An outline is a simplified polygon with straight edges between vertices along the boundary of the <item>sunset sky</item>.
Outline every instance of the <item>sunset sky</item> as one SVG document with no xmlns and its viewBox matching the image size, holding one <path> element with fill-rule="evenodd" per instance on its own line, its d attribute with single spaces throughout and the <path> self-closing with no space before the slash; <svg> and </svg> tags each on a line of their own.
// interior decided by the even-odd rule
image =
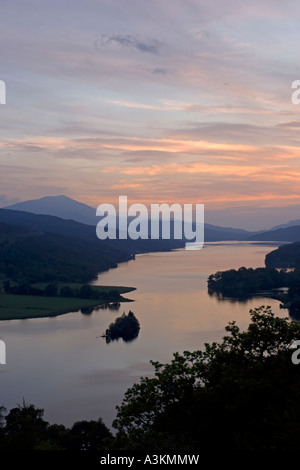
<svg viewBox="0 0 300 470">
<path fill-rule="evenodd" d="M 239 0 L 61 0 L 1 0 L 0 78 L 7 83 L 7 104 L 0 106 L 2 136 L 0 146 L 1 183 L 0 207 L 24 200 L 63 194 L 95 207 L 104 202 L 116 203 L 120 195 L 127 195 L 129 202 L 156 203 L 204 203 L 206 221 L 214 224 L 254 229 L 266 228 L 293 219 L 300 219 L 300 106 L 292 103 L 292 82 L 300 78 L 300 3 L 296 0 L 254 0 L 247 2 Z"/>
</svg>

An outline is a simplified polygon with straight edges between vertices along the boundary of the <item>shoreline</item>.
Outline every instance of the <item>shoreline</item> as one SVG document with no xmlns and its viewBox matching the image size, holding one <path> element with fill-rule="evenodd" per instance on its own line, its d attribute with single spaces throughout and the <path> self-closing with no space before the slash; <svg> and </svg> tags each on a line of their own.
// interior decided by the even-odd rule
<svg viewBox="0 0 300 470">
<path fill-rule="evenodd" d="M 111 304 L 133 302 L 133 300 L 125 298 L 120 294 L 128 293 L 137 289 L 135 287 L 115 286 L 106 286 L 111 290 L 117 290 L 121 291 L 118 298 L 106 300 L 94 299 L 88 299 L 69 297 L 51 297 L 41 296 L 21 295 L 0 293 L 0 321 L 4 321 L 41 318 L 51 318 L 85 309 L 98 310 L 104 309 L 106 304 L 108 309 Z M 99 286 L 101 288 L 105 286 Z"/>
</svg>

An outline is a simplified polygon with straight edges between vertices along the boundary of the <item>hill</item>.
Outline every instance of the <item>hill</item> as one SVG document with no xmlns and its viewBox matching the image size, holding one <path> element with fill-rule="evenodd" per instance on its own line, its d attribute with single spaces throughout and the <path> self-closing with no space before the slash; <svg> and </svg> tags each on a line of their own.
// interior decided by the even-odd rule
<svg viewBox="0 0 300 470">
<path fill-rule="evenodd" d="M 204 224 L 204 238 L 206 242 L 228 241 L 232 240 L 233 241 L 241 241 L 246 240 L 250 233 L 245 230 L 227 227 L 222 227 L 216 226 L 209 224 Z"/>
<path fill-rule="evenodd" d="M 266 267 L 271 268 L 293 268 L 300 269 L 300 243 L 291 243 L 293 244 L 282 245 L 278 249 L 274 250 L 266 255 L 265 260 Z"/>
<path fill-rule="evenodd" d="M 275 230 L 281 228 L 285 228 L 295 226 L 299 226 L 300 224 L 300 219 L 296 219 L 298 220 L 292 220 L 284 224 L 282 224 L 272 227 L 271 231 L 272 230 Z"/>
<path fill-rule="evenodd" d="M 251 241 L 268 241 L 295 242 L 300 241 L 300 225 L 296 226 L 288 227 L 269 231 L 261 232 L 251 235 L 247 239 Z"/>
<path fill-rule="evenodd" d="M 50 215 L 69 220 L 73 220 L 85 224 L 94 226 L 97 221 L 95 209 L 85 204 L 72 199 L 63 195 L 57 196 L 49 196 L 34 200 L 30 200 L 18 203 L 6 207 L 3 209 L 7 209 L 19 211 L 23 211 L 35 214 Z"/>
<path fill-rule="evenodd" d="M 0 210 L 0 277 L 19 282 L 25 280 L 29 282 L 54 281 L 86 282 L 94 278 L 98 272 L 116 267 L 119 262 L 126 261 L 133 257 L 129 252 L 100 241 L 92 234 L 93 228 L 76 223 L 48 216 L 42 216 L 24 213 L 20 213 L 6 210 Z M 85 227 L 92 230 L 85 230 Z"/>
<path fill-rule="evenodd" d="M 184 242 L 179 240 L 99 240 L 96 235 L 95 227 L 70 220 L 65 220 L 57 217 L 46 215 L 38 215 L 23 211 L 0 209 L 0 276 L 16 280 L 25 279 L 31 282 L 58 280 L 80 282 L 87 282 L 94 278 L 98 272 L 116 267 L 118 263 L 131 259 L 138 253 L 157 251 L 165 251 L 183 246 Z"/>
<path fill-rule="evenodd" d="M 95 243 L 99 246 L 106 247 L 116 250 L 120 250 L 131 255 L 133 254 L 157 251 L 167 251 L 178 248 L 185 246 L 183 240 L 164 240 L 160 239 L 154 240 L 149 239 L 145 240 L 140 239 L 136 240 L 129 239 L 125 240 L 99 240 L 96 235 L 95 226 L 83 224 L 72 220 L 68 220 L 53 216 L 32 214 L 28 212 L 4 209 L 0 209 L 0 222 L 21 227 L 25 229 L 40 233 L 53 233 L 68 237 L 84 239 L 87 243 Z"/>
<path fill-rule="evenodd" d="M 21 202 L 4 208 L 15 211 L 22 211 L 35 214 L 56 216 L 63 219 L 76 221 L 85 224 L 95 226 L 99 219 L 96 215 L 96 209 L 63 195 L 58 196 L 49 196 L 38 199 Z M 211 242 L 216 241 L 239 240 L 244 240 L 253 233 L 251 233 L 244 230 L 235 228 L 215 226 L 215 225 L 205 223 L 204 229 L 205 235 L 205 241 Z M 168 242 L 167 240 L 162 243 L 162 249 L 167 250 Z M 176 246 L 183 246 L 183 244 L 176 244 Z M 141 243 L 139 242 L 134 245 L 141 245 Z M 172 249 L 171 245 L 168 249 Z M 150 226 L 150 221 L 148 223 Z"/>
</svg>

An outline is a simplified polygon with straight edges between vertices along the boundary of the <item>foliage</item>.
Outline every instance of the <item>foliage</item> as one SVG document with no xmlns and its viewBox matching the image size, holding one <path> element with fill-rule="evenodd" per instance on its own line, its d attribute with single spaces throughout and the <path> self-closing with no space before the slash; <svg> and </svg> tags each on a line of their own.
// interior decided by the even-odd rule
<svg viewBox="0 0 300 470">
<path fill-rule="evenodd" d="M 300 274 L 297 272 L 293 272 L 279 271 L 274 268 L 255 268 L 257 269 L 241 267 L 237 270 L 233 269 L 221 272 L 221 271 L 218 272 L 209 276 L 208 281 L 208 288 L 210 293 L 217 292 L 221 292 L 222 294 L 237 297 L 264 290 L 268 290 L 290 285 L 300 279 Z"/>
<path fill-rule="evenodd" d="M 0 407 L 0 412 L 3 420 L 7 423 L 0 428 L 0 450 L 12 450 L 16 451 L 29 450 L 80 450 L 101 451 L 110 447 L 112 440 L 112 434 L 100 418 L 96 421 L 78 421 L 69 429 L 62 425 L 54 424 L 51 425 L 43 419 L 44 410 L 37 408 L 31 404 L 27 404 L 24 400 L 22 404 L 10 410 L 8 414 L 4 417 L 5 408 Z"/>
<path fill-rule="evenodd" d="M 294 283 L 290 286 L 288 290 L 288 294 L 286 295 L 286 299 L 287 305 L 289 309 L 290 315 L 293 319 L 298 320 L 300 319 L 300 281 Z"/>
<path fill-rule="evenodd" d="M 4 429 L 4 433 L 6 444 L 6 448 L 9 450 L 33 450 L 38 443 L 42 440 L 48 423 L 42 419 L 43 414 L 43 410 L 36 407 L 23 401 L 23 404 L 16 407 L 10 410 L 9 414 L 5 417 L 6 425 Z"/>
<path fill-rule="evenodd" d="M 101 419 L 89 421 L 79 421 L 74 424 L 68 434 L 66 441 L 66 445 L 68 450 L 77 451 L 83 450 L 94 451 L 100 451 L 105 449 L 112 441 L 112 435 Z"/>
<path fill-rule="evenodd" d="M 69 286 L 63 286 L 59 289 L 57 284 L 54 283 L 48 284 L 43 288 L 34 286 L 27 282 L 22 282 L 12 285 L 9 280 L 3 281 L 3 286 L 6 293 L 10 294 L 36 296 L 56 297 L 58 296 L 63 297 L 87 299 L 99 299 L 108 301 L 113 300 L 117 301 L 121 299 L 120 292 L 116 289 L 111 289 L 107 291 L 100 291 L 85 284 L 80 287 L 72 288 Z"/>
<path fill-rule="evenodd" d="M 4 277 L 16 282 L 26 281 L 30 283 L 41 282 L 89 282 L 100 272 L 116 267 L 118 263 L 134 259 L 135 254 L 156 251 L 169 251 L 184 246 L 184 240 L 143 239 L 133 240 L 129 238 L 124 240 L 99 240 L 96 235 L 95 227 L 70 220 L 66 220 L 51 216 L 32 214 L 28 212 L 0 209 L 0 277 Z"/>
<path fill-rule="evenodd" d="M 68 235 L 68 237 L 51 233 L 37 234 L 13 240 L 8 240 L 0 243 L 0 274 L 16 282 L 51 282 L 56 281 L 69 282 L 87 282 L 93 279 L 99 271 L 103 271 L 117 266 L 118 262 L 125 261 L 131 258 L 131 254 L 118 250 L 114 250 L 103 244 L 97 239 L 85 241 Z"/>
<path fill-rule="evenodd" d="M 125 311 L 122 316 L 117 318 L 113 323 L 111 323 L 105 333 L 106 341 L 109 342 L 113 340 L 121 338 L 125 341 L 130 341 L 137 337 L 139 333 L 140 327 L 139 322 L 131 310 L 126 316 Z"/>
<path fill-rule="evenodd" d="M 300 337 L 300 324 L 275 316 L 269 307 L 261 307 L 250 311 L 251 322 L 246 332 L 241 332 L 235 321 L 229 323 L 225 330 L 229 333 L 220 343 L 205 344 L 204 350 L 192 352 L 175 353 L 172 362 L 168 364 L 153 363 L 156 375 L 152 378 L 144 378 L 126 392 L 122 405 L 117 408 L 117 417 L 113 424 L 117 431 L 117 448 L 167 451 L 204 449 L 210 447 L 217 449 L 261 449 L 298 447 L 300 436 L 300 369 L 292 363 L 289 347 L 292 341 Z"/>
<path fill-rule="evenodd" d="M 285 244 L 274 250 L 266 255 L 265 261 L 266 267 L 287 268 L 293 268 L 300 269 L 300 242 Z"/>
</svg>

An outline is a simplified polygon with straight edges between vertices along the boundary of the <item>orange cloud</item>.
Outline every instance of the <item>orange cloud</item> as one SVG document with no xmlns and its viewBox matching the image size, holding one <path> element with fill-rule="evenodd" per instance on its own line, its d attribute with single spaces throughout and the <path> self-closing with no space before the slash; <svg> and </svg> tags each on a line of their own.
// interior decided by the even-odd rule
<svg viewBox="0 0 300 470">
<path fill-rule="evenodd" d="M 259 149 L 256 145 L 235 144 L 219 142 L 213 142 L 201 140 L 181 139 L 154 139 L 132 138 L 122 139 L 122 142 L 117 141 L 113 143 L 102 143 L 102 148 L 111 148 L 126 151 L 148 150 L 157 151 L 167 151 L 170 153 L 185 153 L 196 150 L 207 150 L 230 151 L 253 152 Z"/>
</svg>

